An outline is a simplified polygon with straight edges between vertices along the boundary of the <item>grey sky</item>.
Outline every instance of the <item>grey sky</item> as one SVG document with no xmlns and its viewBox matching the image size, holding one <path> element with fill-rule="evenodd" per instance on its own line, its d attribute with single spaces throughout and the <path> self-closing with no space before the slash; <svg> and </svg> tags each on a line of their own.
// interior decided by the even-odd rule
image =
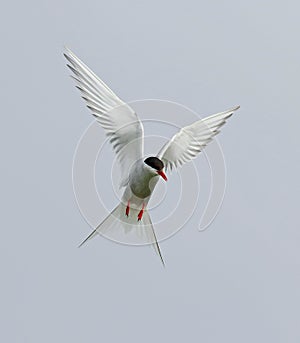
<svg viewBox="0 0 300 343">
<path fill-rule="evenodd" d="M 300 275 L 299 270 L 300 253 L 299 208 L 299 79 L 300 75 L 299 18 L 299 4 L 295 1 L 187 1 L 183 3 L 171 1 L 34 1 L 3 4 L 1 14 L 1 93 L 2 97 L 1 150 L 2 239 L 1 254 L 1 342 L 51 343 L 56 342 L 183 342 L 299 342 Z M 195 215 L 179 234 L 160 244 L 168 267 L 163 270 L 158 259 L 150 249 L 122 246 L 101 238 L 96 239 L 83 249 L 76 249 L 77 245 L 91 230 L 78 211 L 72 190 L 71 169 L 74 150 L 81 135 L 92 120 L 69 77 L 62 54 L 65 43 L 85 62 L 125 101 L 149 98 L 165 99 L 182 103 L 204 116 L 241 104 L 241 110 L 230 119 L 218 137 L 226 159 L 227 173 L 227 190 L 220 213 L 209 229 L 201 234 L 197 230 L 199 218 Z M 200 155 L 196 165 L 204 169 L 205 159 Z M 206 174 L 203 170 L 203 186 L 205 191 Z"/>
</svg>

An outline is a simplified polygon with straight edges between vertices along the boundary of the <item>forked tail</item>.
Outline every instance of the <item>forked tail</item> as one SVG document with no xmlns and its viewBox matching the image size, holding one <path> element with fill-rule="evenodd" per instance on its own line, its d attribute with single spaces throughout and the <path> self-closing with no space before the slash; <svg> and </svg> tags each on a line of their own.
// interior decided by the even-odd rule
<svg viewBox="0 0 300 343">
<path fill-rule="evenodd" d="M 126 214 L 126 206 L 121 202 L 95 229 L 79 246 L 80 247 L 99 234 L 118 242 L 124 243 L 130 245 L 147 245 L 151 244 L 160 258 L 164 267 L 165 265 L 161 252 L 150 216 L 146 208 L 143 214 L 142 220 L 138 221 L 137 219 L 139 210 L 131 208 L 128 217 Z"/>
</svg>

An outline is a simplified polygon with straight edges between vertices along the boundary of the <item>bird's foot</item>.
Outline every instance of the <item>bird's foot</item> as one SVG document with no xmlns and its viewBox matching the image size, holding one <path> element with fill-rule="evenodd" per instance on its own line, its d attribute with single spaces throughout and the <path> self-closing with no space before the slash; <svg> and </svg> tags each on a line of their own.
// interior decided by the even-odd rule
<svg viewBox="0 0 300 343">
<path fill-rule="evenodd" d="M 138 220 L 139 222 L 142 218 L 144 210 L 143 209 L 141 210 L 140 211 L 138 215 Z"/>
<path fill-rule="evenodd" d="M 126 214 L 127 218 L 128 217 L 130 209 L 129 205 L 129 201 L 128 201 L 125 214 Z"/>
<path fill-rule="evenodd" d="M 138 214 L 138 220 L 139 222 L 142 218 L 144 211 L 144 203 L 143 206 L 139 213 Z"/>
</svg>

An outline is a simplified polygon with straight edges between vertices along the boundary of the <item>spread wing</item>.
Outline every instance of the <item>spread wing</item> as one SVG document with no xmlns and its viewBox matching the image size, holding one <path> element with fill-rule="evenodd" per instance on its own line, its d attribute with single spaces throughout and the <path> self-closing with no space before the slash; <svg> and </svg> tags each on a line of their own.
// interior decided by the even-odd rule
<svg viewBox="0 0 300 343">
<path fill-rule="evenodd" d="M 125 103 L 114 94 L 105 83 L 101 80 L 70 50 L 66 49 L 64 55 L 68 61 L 67 65 L 73 73 L 72 77 L 77 83 L 76 87 L 80 90 L 82 97 L 96 119 L 105 130 L 116 153 L 118 159 L 121 164 L 122 175 L 121 186 L 124 186 L 128 177 L 129 169 L 134 162 L 143 156 L 143 126 L 136 113 Z"/>
<path fill-rule="evenodd" d="M 195 158 L 199 152 L 203 150 L 208 143 L 212 140 L 214 136 L 220 132 L 220 128 L 224 125 L 226 121 L 235 111 L 239 109 L 239 106 L 231 109 L 205 118 L 183 128 L 173 136 L 171 140 L 165 144 L 158 154 L 158 158 L 163 160 L 166 169 L 172 170 Z"/>
</svg>

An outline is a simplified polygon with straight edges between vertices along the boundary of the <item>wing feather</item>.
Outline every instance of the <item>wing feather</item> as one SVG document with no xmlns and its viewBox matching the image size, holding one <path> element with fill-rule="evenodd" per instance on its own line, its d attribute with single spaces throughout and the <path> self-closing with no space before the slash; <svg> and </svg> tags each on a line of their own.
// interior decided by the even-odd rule
<svg viewBox="0 0 300 343">
<path fill-rule="evenodd" d="M 66 49 L 64 55 L 68 62 L 67 65 L 73 74 L 70 76 L 74 79 L 83 99 L 85 100 L 87 106 L 93 115 L 105 130 L 115 151 L 121 166 L 122 175 L 121 186 L 125 186 L 124 180 L 128 179 L 129 170 L 132 164 L 143 156 L 143 126 L 137 115 L 130 106 L 125 103 L 113 93 L 105 83 L 99 78 L 70 50 Z"/>
<path fill-rule="evenodd" d="M 165 169 L 173 170 L 173 168 L 177 168 L 196 157 L 214 137 L 216 135 L 220 132 L 220 128 L 224 125 L 226 121 L 235 111 L 239 109 L 239 106 L 231 109 L 205 118 L 183 128 L 171 138 L 171 140 L 165 144 L 158 154 L 158 158 L 164 161 Z"/>
</svg>

